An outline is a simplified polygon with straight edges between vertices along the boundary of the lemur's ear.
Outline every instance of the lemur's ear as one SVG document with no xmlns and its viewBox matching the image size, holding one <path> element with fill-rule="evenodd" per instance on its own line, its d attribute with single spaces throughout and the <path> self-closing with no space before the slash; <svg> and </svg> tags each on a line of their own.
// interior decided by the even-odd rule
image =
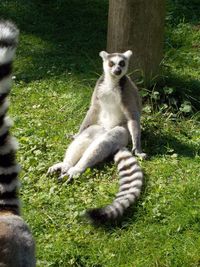
<svg viewBox="0 0 200 267">
<path fill-rule="evenodd" d="M 129 50 L 124 53 L 123 54 L 128 60 L 132 55 L 133 54 L 131 50 Z"/>
<path fill-rule="evenodd" d="M 100 57 L 104 60 L 106 60 L 108 55 L 110 55 L 105 51 L 101 51 L 99 54 Z"/>
</svg>

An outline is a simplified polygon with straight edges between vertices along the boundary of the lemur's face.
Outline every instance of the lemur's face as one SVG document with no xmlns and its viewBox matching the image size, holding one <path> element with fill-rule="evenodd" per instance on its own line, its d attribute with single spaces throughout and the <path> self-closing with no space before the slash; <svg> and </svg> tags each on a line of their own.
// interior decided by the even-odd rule
<svg viewBox="0 0 200 267">
<path fill-rule="evenodd" d="M 108 54 L 107 52 L 103 51 L 98 54 L 102 57 L 103 61 L 103 67 L 105 74 L 109 74 L 114 77 L 119 78 L 120 78 L 126 74 L 128 70 L 128 68 L 129 60 L 132 54 L 132 51 L 129 50 L 124 53 L 116 53 Z"/>
</svg>

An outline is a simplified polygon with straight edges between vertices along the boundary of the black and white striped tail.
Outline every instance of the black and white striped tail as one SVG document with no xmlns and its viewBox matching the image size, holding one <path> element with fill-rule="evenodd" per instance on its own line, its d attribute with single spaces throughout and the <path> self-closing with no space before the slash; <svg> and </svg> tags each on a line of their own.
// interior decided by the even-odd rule
<svg viewBox="0 0 200 267">
<path fill-rule="evenodd" d="M 17 143 L 14 138 L 10 136 L 9 130 L 12 124 L 10 119 L 6 116 L 9 105 L 7 97 L 10 91 L 12 83 L 12 62 L 15 55 L 15 51 L 17 46 L 18 40 L 19 31 L 14 24 L 8 21 L 0 21 L 0 211 L 10 211 L 15 214 L 19 214 L 19 204 L 17 195 L 18 187 L 18 174 L 20 169 L 18 164 L 17 164 L 15 155 L 17 147 Z"/>
<path fill-rule="evenodd" d="M 132 156 L 131 151 L 130 153 L 125 147 L 116 154 L 114 159 L 118 167 L 119 174 L 120 178 L 119 183 L 119 191 L 116 196 L 112 204 L 102 208 L 98 208 L 89 210 L 86 214 L 92 222 L 96 223 L 100 223 L 113 222 L 118 220 L 123 214 L 136 200 L 139 197 L 143 183 L 143 175 L 142 171 L 137 162 L 136 158 Z"/>
</svg>

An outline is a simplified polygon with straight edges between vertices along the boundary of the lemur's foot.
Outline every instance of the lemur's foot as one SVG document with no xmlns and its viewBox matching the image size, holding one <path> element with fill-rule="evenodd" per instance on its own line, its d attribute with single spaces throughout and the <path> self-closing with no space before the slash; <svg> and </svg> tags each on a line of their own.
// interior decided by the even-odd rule
<svg viewBox="0 0 200 267">
<path fill-rule="evenodd" d="M 63 178 L 67 176 L 67 173 L 63 173 L 58 177 L 58 181 L 60 182 L 64 179 Z M 70 183 L 73 179 L 72 177 L 69 177 L 66 182 L 66 183 Z"/>
<path fill-rule="evenodd" d="M 74 178 L 79 176 L 83 171 L 82 169 L 75 166 L 73 167 L 72 167 L 68 170 L 67 175 L 68 173 L 69 178 Z"/>
<path fill-rule="evenodd" d="M 71 167 L 72 166 L 67 163 L 62 163 L 61 174 L 58 178 L 59 181 L 63 181 L 61 180 L 66 176 L 68 176 L 68 171 Z M 67 182 L 69 180 L 68 178 Z"/>
<path fill-rule="evenodd" d="M 63 164 L 62 162 L 55 164 L 48 169 L 47 174 L 48 175 L 52 175 L 54 173 L 62 170 Z"/>
<path fill-rule="evenodd" d="M 69 169 L 68 167 L 68 171 L 67 169 L 65 173 L 62 168 L 62 172 L 61 174 L 58 178 L 59 181 L 62 181 L 64 177 L 68 176 L 69 177 L 66 182 L 66 183 L 70 183 L 74 178 L 79 176 L 83 171 L 80 169 L 76 167 L 70 167 Z"/>
<path fill-rule="evenodd" d="M 67 175 L 68 171 L 72 166 L 71 165 L 67 163 L 63 163 L 63 165 L 61 171 L 62 176 L 63 175 Z"/>
</svg>

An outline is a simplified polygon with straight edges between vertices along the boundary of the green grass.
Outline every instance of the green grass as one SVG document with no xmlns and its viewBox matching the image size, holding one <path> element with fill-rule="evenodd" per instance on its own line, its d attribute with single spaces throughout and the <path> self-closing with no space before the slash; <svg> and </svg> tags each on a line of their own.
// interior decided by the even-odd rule
<svg viewBox="0 0 200 267">
<path fill-rule="evenodd" d="M 142 121 L 142 139 L 144 150 L 149 154 L 149 160 L 141 162 L 145 175 L 145 184 L 142 195 L 136 206 L 127 213 L 123 222 L 115 227 L 95 228 L 80 216 L 86 208 L 108 204 L 112 200 L 117 189 L 118 177 L 115 166 L 111 163 L 105 163 L 96 168 L 89 170 L 72 184 L 58 183 L 56 177 L 50 178 L 45 175 L 49 166 L 62 159 L 66 148 L 70 141 L 67 135 L 76 132 L 88 107 L 94 84 L 101 71 L 101 61 L 97 53 L 105 48 L 108 1 L 104 0 L 66 1 L 67 0 L 48 1 L 2 0 L 0 4 L 0 16 L 14 20 L 21 30 L 21 39 L 15 63 L 15 81 L 11 97 L 10 113 L 14 121 L 13 134 L 18 138 L 20 145 L 18 158 L 23 168 L 21 174 L 22 188 L 20 192 L 23 204 L 23 215 L 31 228 L 37 244 L 37 266 L 90 267 L 158 267 L 193 267 L 200 266 L 200 188 L 199 184 L 200 146 L 199 114 L 193 114 L 198 111 L 200 86 L 200 58 L 198 47 L 200 38 L 199 21 L 199 1 L 173 0 L 167 2 L 165 49 L 165 56 L 163 62 L 165 69 L 164 87 L 171 88 L 173 92 L 169 96 L 169 102 L 176 99 L 178 112 L 167 108 L 163 112 L 153 110 L 155 96 L 150 94 L 151 100 L 144 110 Z M 184 101 L 190 101 L 193 111 L 184 118 L 179 108 Z"/>
</svg>

